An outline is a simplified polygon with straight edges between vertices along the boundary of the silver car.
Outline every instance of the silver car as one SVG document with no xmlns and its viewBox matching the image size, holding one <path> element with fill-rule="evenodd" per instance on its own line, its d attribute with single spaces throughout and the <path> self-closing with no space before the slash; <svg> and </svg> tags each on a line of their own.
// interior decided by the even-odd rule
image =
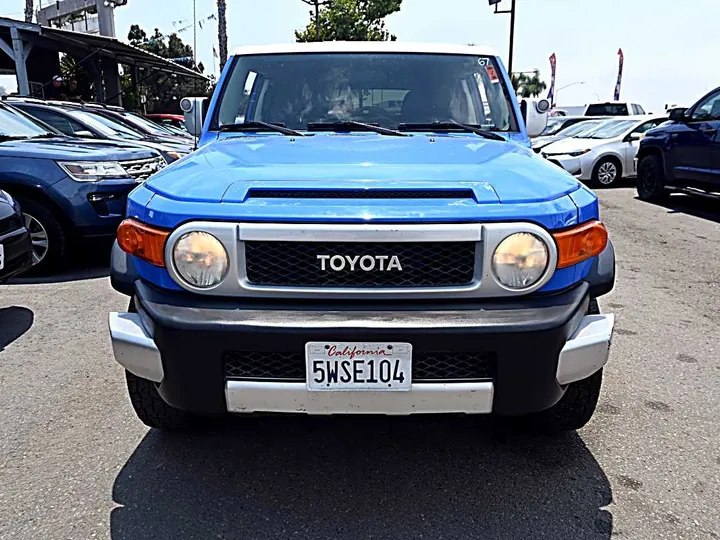
<svg viewBox="0 0 720 540">
<path fill-rule="evenodd" d="M 560 140 L 542 148 L 541 152 L 544 157 L 560 166 L 579 179 L 599 187 L 607 187 L 616 183 L 622 178 L 636 177 L 635 160 L 641 139 L 646 131 L 668 120 L 667 117 L 644 115 L 619 117 L 602 121 L 591 129 L 582 132 L 579 136 Z"/>
</svg>

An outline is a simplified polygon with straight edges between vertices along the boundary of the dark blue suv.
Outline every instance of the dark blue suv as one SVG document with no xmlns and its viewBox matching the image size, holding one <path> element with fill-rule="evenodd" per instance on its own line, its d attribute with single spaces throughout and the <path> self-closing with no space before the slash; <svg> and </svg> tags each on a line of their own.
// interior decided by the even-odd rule
<svg viewBox="0 0 720 540">
<path fill-rule="evenodd" d="M 18 201 L 23 211 L 25 223 L 31 235 L 35 272 L 49 273 L 63 263 L 72 241 L 91 237 L 114 236 L 118 225 L 124 216 L 127 196 L 136 186 L 166 164 L 156 151 L 132 144 L 107 141 L 90 141 L 67 137 L 11 106 L 0 104 L 0 187 Z"/>
<path fill-rule="evenodd" d="M 639 197 L 643 200 L 660 201 L 667 198 L 672 190 L 681 190 L 688 193 L 697 193 L 720 192 L 720 87 L 705 96 L 689 109 L 672 109 L 669 121 L 647 132 L 640 146 L 638 154 L 638 177 L 637 188 Z"/>
</svg>

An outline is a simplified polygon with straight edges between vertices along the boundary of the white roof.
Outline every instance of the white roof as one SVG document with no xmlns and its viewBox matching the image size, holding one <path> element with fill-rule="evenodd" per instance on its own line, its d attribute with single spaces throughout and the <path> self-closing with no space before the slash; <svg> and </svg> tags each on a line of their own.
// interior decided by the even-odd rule
<svg viewBox="0 0 720 540">
<path fill-rule="evenodd" d="M 495 50 L 487 47 L 451 44 L 416 43 L 392 41 L 325 41 L 323 42 L 295 43 L 288 43 L 269 45 L 260 45 L 246 46 L 237 48 L 234 54 L 238 56 L 246 55 L 275 54 L 324 53 L 408 53 L 447 54 L 481 56 L 498 56 Z"/>
</svg>

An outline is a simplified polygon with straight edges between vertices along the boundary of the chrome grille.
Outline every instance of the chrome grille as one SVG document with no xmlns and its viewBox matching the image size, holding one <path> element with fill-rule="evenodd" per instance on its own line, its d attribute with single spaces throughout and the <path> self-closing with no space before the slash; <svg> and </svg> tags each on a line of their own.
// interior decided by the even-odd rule
<svg viewBox="0 0 720 540">
<path fill-rule="evenodd" d="M 166 164 L 162 157 L 157 157 L 140 160 L 126 161 L 120 161 L 122 166 L 130 176 L 132 176 L 135 180 L 142 181 L 146 180 L 151 176 L 163 168 Z"/>
</svg>

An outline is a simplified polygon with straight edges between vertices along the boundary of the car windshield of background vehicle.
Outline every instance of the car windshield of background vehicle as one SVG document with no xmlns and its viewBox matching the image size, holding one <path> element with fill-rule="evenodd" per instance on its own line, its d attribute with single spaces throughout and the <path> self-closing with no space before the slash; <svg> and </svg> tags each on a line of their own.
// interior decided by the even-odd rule
<svg viewBox="0 0 720 540">
<path fill-rule="evenodd" d="M 164 136 L 173 135 L 172 133 L 161 126 L 151 121 L 132 114 L 120 113 L 123 118 L 144 131 L 160 137 Z"/>
<path fill-rule="evenodd" d="M 222 93 L 220 105 L 213 122 L 214 129 L 238 123 L 257 121 L 279 123 L 296 130 L 307 129 L 308 124 L 354 121 L 395 129 L 401 124 L 425 124 L 454 121 L 493 131 L 517 131 L 517 125 L 505 83 L 499 76 L 495 59 L 483 56 L 428 54 L 317 53 L 309 54 L 240 56 L 236 59 Z"/>
<path fill-rule="evenodd" d="M 559 130 L 556 134 L 571 137 L 581 136 L 583 133 L 588 132 L 596 128 L 603 121 L 585 121 L 573 125 L 564 129 Z"/>
<path fill-rule="evenodd" d="M 626 104 L 597 104 L 593 105 L 589 105 L 586 112 L 585 116 L 617 116 L 628 115 L 628 109 Z"/>
<path fill-rule="evenodd" d="M 101 116 L 92 114 L 85 111 L 73 110 L 67 113 L 79 121 L 88 125 L 105 136 L 112 138 L 121 138 L 131 140 L 138 140 L 143 139 L 141 135 L 121 125 L 108 120 Z"/>
<path fill-rule="evenodd" d="M 557 118 L 548 118 L 546 129 L 542 132 L 542 136 L 554 135 L 561 130 L 564 124 L 564 120 L 561 116 Z"/>
<path fill-rule="evenodd" d="M 31 118 L 23 113 L 0 106 L 0 139 L 5 138 L 33 138 L 47 136 L 51 135 L 55 136 L 56 134 L 46 129 L 36 122 Z"/>
<path fill-rule="evenodd" d="M 612 120 L 603 122 L 591 129 L 581 134 L 582 138 L 601 139 L 608 139 L 617 137 L 638 124 L 636 120 Z"/>
</svg>

